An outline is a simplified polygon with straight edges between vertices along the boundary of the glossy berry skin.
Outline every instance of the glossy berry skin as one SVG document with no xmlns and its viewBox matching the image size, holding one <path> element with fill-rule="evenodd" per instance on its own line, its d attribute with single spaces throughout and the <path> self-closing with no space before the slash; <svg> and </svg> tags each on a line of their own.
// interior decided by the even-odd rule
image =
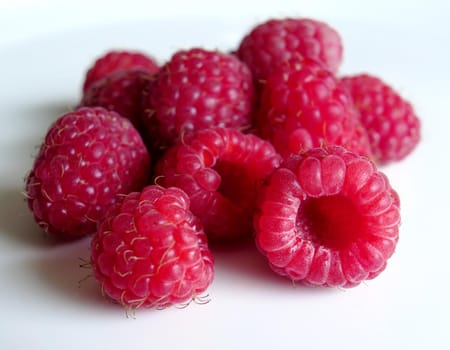
<svg viewBox="0 0 450 350">
<path fill-rule="evenodd" d="M 151 75 L 146 71 L 140 68 L 115 71 L 98 80 L 91 85 L 84 94 L 81 102 L 81 106 L 100 107 L 115 111 L 124 117 L 128 118 L 139 131 L 141 128 L 140 119 L 142 90 L 150 79 Z"/>
<path fill-rule="evenodd" d="M 160 68 L 154 58 L 141 52 L 135 51 L 113 50 L 107 52 L 96 60 L 86 73 L 85 80 L 83 84 L 83 94 L 87 92 L 87 91 L 93 83 L 101 79 L 112 72 L 119 70 L 125 70 L 137 68 L 144 70 L 151 74 L 155 73 Z"/>
<path fill-rule="evenodd" d="M 374 163 L 365 157 L 357 155 L 337 146 L 326 148 L 315 148 L 287 160 L 272 174 L 263 187 L 258 202 L 258 210 L 254 220 L 257 246 L 266 257 L 273 270 L 289 279 L 311 285 L 337 287 L 353 287 L 365 280 L 374 278 L 385 269 L 387 261 L 394 251 L 397 243 L 400 220 L 399 197 L 391 187 L 386 176 L 377 169 Z"/>
<path fill-rule="evenodd" d="M 97 222 L 102 219 L 108 207 L 115 203 L 119 195 L 142 189 L 148 180 L 150 163 L 149 155 L 140 136 L 130 122 L 116 113 L 102 108 L 89 108 L 85 107 L 63 115 L 56 120 L 47 133 L 26 182 L 26 193 L 29 208 L 33 212 L 35 220 L 46 232 L 63 239 L 71 239 L 95 232 Z"/>
<path fill-rule="evenodd" d="M 251 74 L 247 66 L 234 55 L 194 48 L 189 50 L 176 52 L 155 76 L 144 93 L 143 104 L 143 121 L 146 126 L 147 137 L 153 145 L 153 150 L 165 149 L 175 143 L 178 138 L 190 132 L 215 127 L 222 127 L 249 128 L 251 124 L 251 116 L 254 100 L 254 91 Z"/>
<path fill-rule="evenodd" d="M 331 72 L 336 73 L 341 63 L 343 50 L 340 36 L 336 31 L 326 23 L 306 18 L 285 18 L 283 19 L 272 19 L 256 26 L 243 38 L 237 51 L 238 57 L 248 65 L 254 76 L 255 80 L 259 81 L 267 79 L 272 70 L 285 62 L 295 58 L 310 58 L 320 62 L 328 68 Z"/>
<path fill-rule="evenodd" d="M 374 158 L 378 163 L 383 164 L 402 160 L 412 152 L 420 141 L 420 121 L 415 112 L 411 104 L 402 97 L 390 86 L 377 77 L 366 74 L 355 75 L 341 78 L 341 85 L 349 91 L 353 99 L 355 105 L 359 112 L 361 123 L 365 128 L 369 137 L 371 147 Z"/>
<path fill-rule="evenodd" d="M 152 185 L 144 188 L 140 193 L 134 192 L 127 195 L 123 200 L 112 207 L 101 224 L 91 243 L 91 262 L 94 275 L 100 284 L 103 292 L 110 298 L 128 308 L 149 307 L 162 308 L 194 299 L 206 290 L 212 281 L 214 273 L 213 257 L 207 246 L 206 237 L 198 220 L 189 209 L 189 197 L 179 188 L 164 188 Z"/>
<path fill-rule="evenodd" d="M 184 190 L 190 196 L 192 212 L 199 217 L 210 240 L 219 241 L 229 241 L 251 237 L 252 229 L 252 217 L 255 205 L 256 194 L 261 183 L 279 164 L 281 159 L 270 143 L 252 134 L 246 135 L 235 129 L 229 128 L 214 128 L 196 132 L 169 149 L 156 166 L 156 181 L 165 186 L 176 186 Z"/>
<path fill-rule="evenodd" d="M 263 86 L 262 96 L 260 105 L 255 122 L 261 136 L 266 139 L 270 140 L 279 153 L 284 157 L 301 152 L 314 147 L 320 147 L 326 145 L 341 145 L 361 154 L 370 156 L 371 152 L 367 135 L 358 118 L 357 112 L 348 91 L 339 86 L 338 82 L 334 75 L 317 62 L 309 59 L 298 59 L 287 62 L 273 71 Z"/>
</svg>

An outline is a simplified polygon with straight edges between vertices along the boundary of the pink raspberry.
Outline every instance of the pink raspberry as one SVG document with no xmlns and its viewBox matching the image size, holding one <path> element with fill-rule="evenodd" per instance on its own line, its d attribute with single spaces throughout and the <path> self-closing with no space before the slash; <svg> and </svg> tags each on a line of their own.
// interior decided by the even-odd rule
<svg viewBox="0 0 450 350">
<path fill-rule="evenodd" d="M 108 74 L 102 78 L 91 84 L 84 94 L 80 106 L 103 107 L 109 110 L 114 110 L 122 116 L 128 118 L 138 130 L 141 130 L 140 119 L 142 90 L 152 76 L 146 71 L 140 68 L 133 68 L 125 70 L 118 70 Z"/>
<path fill-rule="evenodd" d="M 251 74 L 247 66 L 233 55 L 195 48 L 187 51 L 179 51 L 163 66 L 150 84 L 143 102 L 144 107 L 143 120 L 147 127 L 147 137 L 153 145 L 154 149 L 164 149 L 173 144 L 180 136 L 192 131 L 215 127 L 228 127 L 245 128 L 250 126 L 252 109 L 254 100 L 254 92 Z"/>
<path fill-rule="evenodd" d="M 132 68 L 139 68 L 144 70 L 151 74 L 156 73 L 159 68 L 154 58 L 140 52 L 134 51 L 113 50 L 106 53 L 97 59 L 89 69 L 86 74 L 83 86 L 83 93 L 85 93 L 93 83 L 101 79 L 107 75 L 118 70 L 126 70 Z"/>
<path fill-rule="evenodd" d="M 147 186 L 141 193 L 135 192 L 129 194 L 120 202 L 115 204 L 108 212 L 91 243 L 91 262 L 94 275 L 100 284 L 102 290 L 108 297 L 124 306 L 133 308 L 146 307 L 162 308 L 194 299 L 206 290 L 212 281 L 214 272 L 213 257 L 208 248 L 205 234 L 198 220 L 189 209 L 189 199 L 183 191 L 177 188 L 164 188 L 157 186 Z"/>
<path fill-rule="evenodd" d="M 416 115 L 411 104 L 403 98 L 390 86 L 378 78 L 367 74 L 361 74 L 349 77 L 345 77 L 341 79 L 341 85 L 349 91 L 359 112 L 360 119 L 362 124 L 366 129 L 368 134 L 373 155 L 376 161 L 381 164 L 402 160 L 414 150 L 420 140 L 420 120 Z"/>
<path fill-rule="evenodd" d="M 372 279 L 385 269 L 386 262 L 393 253 L 397 244 L 400 219 L 398 195 L 391 187 L 386 176 L 377 169 L 374 163 L 367 158 L 348 151 L 338 145 L 325 148 L 316 148 L 290 158 L 277 169 L 263 186 L 258 204 L 258 211 L 254 218 L 257 246 L 267 258 L 273 270 L 293 280 L 313 285 L 351 287 L 367 279 Z"/>
<path fill-rule="evenodd" d="M 63 115 L 55 121 L 48 131 L 26 182 L 26 192 L 29 207 L 37 223 L 47 232 L 60 238 L 70 239 L 95 232 L 97 222 L 103 218 L 108 207 L 115 203 L 118 196 L 140 189 L 145 185 L 148 179 L 150 161 L 148 153 L 139 134 L 128 120 L 114 112 L 99 108 L 82 108 Z"/>
<path fill-rule="evenodd" d="M 235 129 L 229 128 L 215 128 L 199 131 L 191 135 L 168 150 L 157 166 L 156 173 L 156 181 L 165 186 L 176 186 L 184 190 L 190 196 L 192 212 L 200 218 L 207 234 L 210 239 L 223 241 L 249 237 L 252 231 L 252 217 L 255 204 L 255 199 L 260 183 L 280 164 L 280 158 L 270 143 L 250 134 L 246 135 Z"/>
<path fill-rule="evenodd" d="M 308 59 L 295 59 L 280 66 L 271 74 L 263 86 L 261 102 L 256 118 L 256 124 L 260 134 L 264 138 L 270 140 L 279 153 L 284 157 L 304 151 L 313 147 L 318 147 L 335 144 L 344 146 L 358 153 L 366 155 L 371 154 L 368 138 L 358 118 L 357 112 L 348 91 L 340 87 L 336 78 L 318 62 Z"/>
<path fill-rule="evenodd" d="M 340 36 L 335 30 L 325 23 L 311 19 L 301 18 L 286 18 L 284 19 L 273 19 L 260 24 L 255 27 L 243 38 L 238 49 L 237 54 L 249 67 L 257 81 L 265 80 L 275 68 L 287 61 L 292 59 L 301 57 L 314 59 L 320 62 L 333 72 L 336 73 L 342 60 L 342 45 Z"/>
</svg>

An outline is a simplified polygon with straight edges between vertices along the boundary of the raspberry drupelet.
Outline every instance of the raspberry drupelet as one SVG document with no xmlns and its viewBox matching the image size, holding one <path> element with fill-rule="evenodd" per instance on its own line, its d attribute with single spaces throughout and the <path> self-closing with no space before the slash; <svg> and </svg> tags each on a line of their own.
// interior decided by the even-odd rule
<svg viewBox="0 0 450 350">
<path fill-rule="evenodd" d="M 118 70 L 108 74 L 90 85 L 83 95 L 80 106 L 103 107 L 109 110 L 115 111 L 124 117 L 128 118 L 140 132 L 142 128 L 140 120 L 141 106 L 141 98 L 144 87 L 151 78 L 151 74 L 141 68 L 133 68 L 125 70 Z"/>
<path fill-rule="evenodd" d="M 159 71 L 149 83 L 148 88 L 144 90 L 142 119 L 146 129 L 146 136 L 153 152 L 164 150 L 176 142 L 179 137 L 193 131 L 216 127 L 233 127 L 243 129 L 251 127 L 251 116 L 255 99 L 251 73 L 246 65 L 233 55 L 197 48 L 176 52 L 171 58 Z"/>
<path fill-rule="evenodd" d="M 250 237 L 252 230 L 252 218 L 256 195 L 263 180 L 268 175 L 279 165 L 281 158 L 276 152 L 271 144 L 252 134 L 244 134 L 233 128 L 213 128 L 196 132 L 169 149 L 156 166 L 156 182 L 165 186 L 177 186 L 184 190 L 189 196 L 191 200 L 191 211 L 201 219 L 208 238 L 215 241 L 229 241 L 242 239 Z"/>
<path fill-rule="evenodd" d="M 340 86 L 333 74 L 316 61 L 309 59 L 294 59 L 284 63 L 272 72 L 263 86 L 261 102 L 255 118 L 255 124 L 259 134 L 265 139 L 269 140 L 283 157 L 298 153 L 314 147 L 320 147 L 326 145 L 341 145 L 360 154 L 370 156 L 371 152 L 368 137 L 358 118 L 357 112 L 348 91 Z"/>
<path fill-rule="evenodd" d="M 340 84 L 350 92 L 356 107 L 359 112 L 361 123 L 366 129 L 369 139 L 372 152 L 375 160 L 380 164 L 386 164 L 395 161 L 400 161 L 410 154 L 415 148 L 420 140 L 420 121 L 415 112 L 413 106 L 389 85 L 378 78 L 374 76 L 366 74 L 353 75 L 355 76 L 344 77 L 340 80 Z"/>
<path fill-rule="evenodd" d="M 305 18 L 285 18 L 283 19 L 272 19 L 256 26 L 243 38 L 237 51 L 238 57 L 248 65 L 256 81 L 264 81 L 276 67 L 291 59 L 300 57 L 313 59 L 322 63 L 332 72 L 336 73 L 342 61 L 342 51 L 343 51 L 341 39 L 337 31 L 324 22 Z"/>
<path fill-rule="evenodd" d="M 67 113 L 58 118 L 49 129 L 26 181 L 26 194 L 29 208 L 33 212 L 36 222 L 47 232 L 59 238 L 71 239 L 95 232 L 97 222 L 102 219 L 108 207 L 115 203 L 119 195 L 124 195 L 132 191 L 140 190 L 148 181 L 150 162 L 149 154 L 139 134 L 129 121 L 115 112 L 100 108 L 89 108 L 85 107 L 72 112 Z"/>
<path fill-rule="evenodd" d="M 372 161 L 338 146 L 332 146 L 325 148 L 316 148 L 288 159 L 272 174 L 263 187 L 258 200 L 257 211 L 254 218 L 257 245 L 268 261 L 274 271 L 295 281 L 311 285 L 337 287 L 353 287 L 365 280 L 374 278 L 385 269 L 387 261 L 394 252 L 398 239 L 398 233 L 400 221 L 399 198 L 396 192 L 392 189 L 386 176 L 378 170 Z"/>
<path fill-rule="evenodd" d="M 91 243 L 91 262 L 94 276 L 98 281 L 104 294 L 125 307 L 135 309 L 140 307 L 155 308 L 162 308 L 200 298 L 212 281 L 214 273 L 214 259 L 208 248 L 206 238 L 199 220 L 189 211 L 189 197 L 179 188 L 164 188 L 152 185 L 146 187 L 140 192 L 132 192 L 111 208 L 104 219 L 99 225 L 98 230 Z"/>
<path fill-rule="evenodd" d="M 98 58 L 96 60 L 88 70 L 86 73 L 85 80 L 83 84 L 83 93 L 86 93 L 92 84 L 113 72 L 120 70 L 125 70 L 137 68 L 147 71 L 150 75 L 158 71 L 159 67 L 155 59 L 148 55 L 137 51 L 117 50 L 113 50 L 107 52 Z"/>
</svg>

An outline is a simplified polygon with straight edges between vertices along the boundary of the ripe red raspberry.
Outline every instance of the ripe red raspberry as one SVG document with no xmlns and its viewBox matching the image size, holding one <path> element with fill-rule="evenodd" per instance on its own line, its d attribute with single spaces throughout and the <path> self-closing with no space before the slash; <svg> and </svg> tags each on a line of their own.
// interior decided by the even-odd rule
<svg viewBox="0 0 450 350">
<path fill-rule="evenodd" d="M 83 93 L 85 93 L 93 83 L 101 79 L 105 76 L 117 70 L 126 70 L 132 68 L 139 68 L 145 70 L 151 74 L 156 73 L 159 68 L 154 58 L 140 52 L 132 51 L 124 51 L 114 50 L 106 53 L 103 56 L 99 57 L 89 69 L 86 74 L 83 86 Z"/>
<path fill-rule="evenodd" d="M 145 94 L 143 104 L 144 111 L 143 121 L 147 126 L 147 137 L 153 145 L 153 149 L 165 149 L 174 143 L 180 135 L 193 131 L 214 127 L 231 127 L 242 128 L 249 127 L 251 123 L 251 115 L 254 99 L 254 92 L 251 74 L 247 66 L 233 55 L 195 48 L 187 51 L 179 51 L 163 66 L 150 84 Z"/>
<path fill-rule="evenodd" d="M 420 139 L 420 121 L 416 115 L 411 104 L 400 96 L 393 88 L 378 78 L 367 74 L 362 74 L 349 77 L 345 77 L 341 79 L 341 85 L 349 91 L 359 112 L 361 123 L 366 128 L 369 138 L 371 147 L 375 160 L 381 164 L 402 160 L 413 151 Z"/>
<path fill-rule="evenodd" d="M 271 144 L 252 134 L 245 135 L 236 129 L 228 128 L 214 128 L 196 132 L 169 149 L 157 165 L 156 174 L 160 176 L 156 180 L 165 186 L 176 186 L 184 190 L 190 196 L 192 212 L 199 217 L 209 238 L 213 240 L 232 240 L 247 237 L 252 233 L 252 217 L 255 204 L 255 198 L 260 182 L 278 166 L 281 158 L 275 151 Z"/>
<path fill-rule="evenodd" d="M 342 45 L 340 36 L 335 30 L 325 23 L 311 19 L 299 18 L 286 18 L 284 19 L 273 19 L 260 24 L 251 30 L 243 39 L 237 51 L 238 57 L 248 65 L 254 76 L 256 81 L 265 80 L 273 70 L 275 68 L 286 61 L 299 57 L 310 58 L 317 60 L 323 64 L 335 74 L 342 60 Z"/>
<path fill-rule="evenodd" d="M 140 119 L 142 90 L 150 79 L 151 75 L 146 71 L 140 68 L 133 68 L 125 70 L 118 70 L 108 74 L 97 81 L 91 84 L 84 94 L 81 102 L 81 106 L 88 106 L 93 107 L 98 106 L 103 107 L 109 110 L 114 110 L 122 116 L 128 118 L 138 130 L 141 130 Z"/>
<path fill-rule="evenodd" d="M 344 146 L 358 153 L 366 155 L 371 154 L 368 138 L 365 131 L 359 121 L 356 109 L 348 92 L 340 86 L 333 74 L 316 61 L 308 59 L 296 59 L 288 62 L 274 70 L 265 83 L 263 88 L 261 101 L 255 122 L 261 136 L 266 139 L 270 140 L 278 152 L 284 157 L 304 151 L 313 147 L 335 144 Z"/>
<path fill-rule="evenodd" d="M 386 176 L 377 170 L 375 164 L 367 158 L 348 151 L 338 146 L 332 146 L 322 149 L 316 148 L 286 160 L 270 177 L 262 189 L 254 222 L 257 244 L 262 253 L 266 256 L 273 270 L 293 280 L 314 285 L 352 287 L 367 279 L 372 279 L 385 269 L 387 260 L 393 253 L 397 243 L 400 219 L 398 195 L 391 187 Z"/>
<path fill-rule="evenodd" d="M 37 223 L 47 232 L 60 238 L 70 239 L 95 232 L 97 222 L 102 219 L 108 207 L 116 202 L 118 195 L 141 189 L 148 180 L 150 158 L 141 137 L 129 121 L 116 113 L 102 108 L 81 108 L 75 111 L 62 115 L 50 128 L 42 145 L 26 182 L 26 192 L 29 207 Z"/>
<path fill-rule="evenodd" d="M 131 308 L 146 307 L 161 308 L 194 299 L 206 290 L 212 281 L 214 272 L 213 257 L 207 246 L 206 237 L 197 218 L 189 211 L 189 199 L 183 191 L 177 188 L 164 188 L 157 186 L 147 186 L 141 193 L 135 192 L 131 193 L 109 210 L 104 221 L 99 226 L 98 231 L 91 242 L 91 262 L 94 275 L 101 285 L 102 291 L 113 300 Z"/>
</svg>

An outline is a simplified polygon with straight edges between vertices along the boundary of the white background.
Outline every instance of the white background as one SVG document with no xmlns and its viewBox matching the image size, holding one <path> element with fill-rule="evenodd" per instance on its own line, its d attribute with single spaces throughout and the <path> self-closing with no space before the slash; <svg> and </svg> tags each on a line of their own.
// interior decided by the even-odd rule
<svg viewBox="0 0 450 350">
<path fill-rule="evenodd" d="M 447 1 L 241 1 L 126 1 L 116 6 L 112 1 L 0 0 L 0 312 L 0 349 L 173 349 L 342 349 L 450 349 L 450 301 L 449 262 L 450 236 L 449 135 L 450 37 L 449 6 Z M 60 245 L 43 235 L 34 223 L 22 197 L 23 179 L 32 166 L 33 156 L 51 122 L 78 102 L 84 73 L 95 57 L 112 48 L 135 48 L 153 54 L 163 62 L 177 49 L 198 46 L 228 50 L 235 47 L 244 33 L 253 25 L 269 17 L 304 16 L 327 21 L 342 34 L 345 53 L 342 74 L 366 71 L 382 77 L 413 103 L 423 123 L 422 142 L 411 156 L 402 162 L 383 168 L 402 199 L 402 224 L 399 244 L 384 273 L 376 279 L 351 290 L 315 289 L 296 286 L 272 273 L 263 259 L 251 248 L 216 249 L 216 278 L 209 290 L 211 301 L 206 305 L 192 304 L 183 309 L 143 310 L 128 318 L 124 310 L 103 299 L 94 280 L 81 281 L 90 271 L 79 267 L 80 259 L 89 259 L 89 238 Z"/>
</svg>

